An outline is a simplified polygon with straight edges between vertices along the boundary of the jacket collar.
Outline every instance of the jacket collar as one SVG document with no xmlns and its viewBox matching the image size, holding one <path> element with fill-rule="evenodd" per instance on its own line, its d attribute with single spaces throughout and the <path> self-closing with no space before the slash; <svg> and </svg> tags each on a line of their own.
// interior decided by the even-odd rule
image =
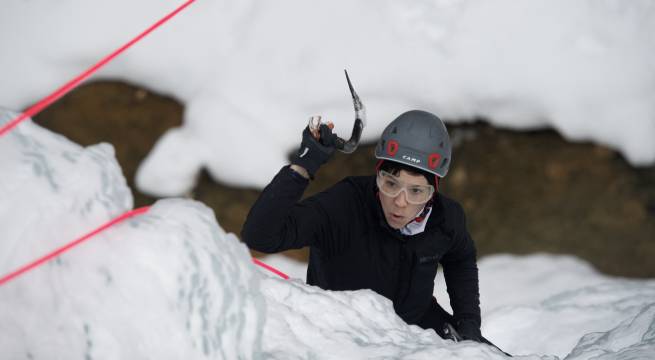
<svg viewBox="0 0 655 360">
<path fill-rule="evenodd" d="M 430 203 L 424 207 L 414 220 L 405 225 L 400 231 L 404 235 L 416 235 L 424 232 L 430 215 L 432 211 L 432 207 Z"/>
</svg>

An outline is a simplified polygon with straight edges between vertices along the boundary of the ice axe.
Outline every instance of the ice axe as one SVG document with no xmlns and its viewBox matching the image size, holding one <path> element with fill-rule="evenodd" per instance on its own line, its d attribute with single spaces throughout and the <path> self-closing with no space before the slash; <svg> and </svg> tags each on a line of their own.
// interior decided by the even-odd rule
<svg viewBox="0 0 655 360">
<path fill-rule="evenodd" d="M 349 140 L 345 140 L 339 137 L 336 140 L 336 148 L 343 153 L 351 153 L 355 151 L 359 144 L 363 130 L 366 124 L 366 113 L 364 105 L 355 91 L 350 80 L 347 70 L 344 69 L 345 74 L 352 97 L 355 113 L 355 120 L 351 136 Z M 309 121 L 309 129 L 315 139 L 320 139 L 320 134 L 319 130 L 321 123 L 321 116 L 312 116 Z M 327 125 L 330 129 L 334 129 L 334 124 L 328 121 Z"/>
</svg>

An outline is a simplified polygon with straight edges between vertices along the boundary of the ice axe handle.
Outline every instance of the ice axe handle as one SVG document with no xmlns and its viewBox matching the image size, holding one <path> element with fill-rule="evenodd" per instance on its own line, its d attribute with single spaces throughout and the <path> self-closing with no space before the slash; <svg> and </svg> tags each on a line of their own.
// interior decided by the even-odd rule
<svg viewBox="0 0 655 360">
<path fill-rule="evenodd" d="M 321 116 L 311 116 L 309 120 L 308 126 L 310 131 L 312 135 L 316 140 L 320 140 L 320 126 L 322 123 Z M 328 121 L 326 125 L 331 129 L 334 129 L 334 125 L 332 122 Z"/>
</svg>

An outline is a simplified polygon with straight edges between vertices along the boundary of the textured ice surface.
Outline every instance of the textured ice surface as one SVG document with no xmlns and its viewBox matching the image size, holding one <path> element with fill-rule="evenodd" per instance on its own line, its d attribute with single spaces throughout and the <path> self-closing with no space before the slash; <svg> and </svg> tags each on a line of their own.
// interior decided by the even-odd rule
<svg viewBox="0 0 655 360">
<path fill-rule="evenodd" d="M 655 303 L 643 308 L 634 318 L 623 321 L 609 332 L 604 332 L 591 333 L 582 338 L 570 355 L 566 357 L 566 360 L 573 360 L 594 359 L 601 360 L 648 359 L 653 358 L 655 351 Z"/>
<path fill-rule="evenodd" d="M 416 326 L 410 326 L 403 322 L 394 312 L 391 302 L 371 291 L 337 292 L 326 291 L 305 285 L 297 280 L 289 281 L 270 277 L 262 283 L 262 291 L 267 299 L 268 311 L 264 341 L 265 357 L 279 359 L 306 359 L 311 358 L 324 359 L 394 359 L 399 358 L 410 359 L 459 358 L 502 359 L 506 357 L 495 349 L 472 342 L 464 342 L 457 344 L 439 338 L 434 331 L 425 331 Z M 528 358 L 539 359 L 537 355 Z"/>
<path fill-rule="evenodd" d="M 388 122 L 401 112 L 413 108 L 430 110 L 449 120 L 484 116 L 497 126 L 524 129 L 552 126 L 571 140 L 591 140 L 620 150 L 634 165 L 655 163 L 655 61 L 655 4 L 649 0 L 558 0 L 529 2 L 502 0 L 425 0 L 404 2 L 385 0 L 285 1 L 205 0 L 197 2 L 100 72 L 99 77 L 127 80 L 178 98 L 185 104 L 184 125 L 165 134 L 141 165 L 136 182 L 143 190 L 160 195 L 180 195 L 193 187 L 198 170 L 205 166 L 216 179 L 242 186 L 264 186 L 286 160 L 287 154 L 297 146 L 309 115 L 321 114 L 336 122 L 336 132 L 344 137 L 350 133 L 354 114 L 341 68 L 348 68 L 356 88 L 368 108 L 369 121 L 362 138 L 374 140 Z M 172 0 L 115 1 L 102 4 L 80 0 L 66 2 L 6 0 L 0 13 L 0 47 L 8 56 L 0 57 L 0 77 L 7 86 L 0 87 L 0 105 L 19 109 L 37 100 L 129 39 L 182 1 Z"/>
<path fill-rule="evenodd" d="M 52 249 L 91 229 L 88 224 L 100 224 L 132 208 L 133 202 L 132 196 L 116 160 L 113 147 L 106 143 L 90 146 L 85 148 L 68 140 L 64 137 L 34 125 L 29 121 L 0 139 L 0 219 L 4 252 L 0 250 L 0 273 L 4 273 L 34 258 L 36 250 Z M 0 125 L 13 118 L 16 114 L 0 108 Z M 60 229 L 54 234 L 53 229 Z"/>
<path fill-rule="evenodd" d="M 638 359 L 639 351 L 655 353 L 655 344 L 652 339 L 652 331 L 655 327 L 655 319 L 649 309 L 655 305 L 655 280 L 636 280 L 610 277 L 600 274 L 584 261 L 571 256 L 540 254 L 526 256 L 500 255 L 487 256 L 479 260 L 481 304 L 483 322 L 482 333 L 502 349 L 513 354 L 546 354 L 573 359 L 587 359 L 592 348 L 597 353 L 603 351 L 613 354 L 624 348 L 634 349 L 626 352 L 627 359 Z M 284 271 L 293 278 L 304 281 L 307 265 L 278 255 L 272 255 L 263 259 L 266 263 Z M 437 276 L 434 294 L 443 307 L 450 310 L 449 299 L 441 271 Z M 594 334 L 588 342 L 593 345 L 576 345 L 587 334 Z M 624 327 L 615 328 L 623 322 L 640 324 L 628 329 Z M 622 339 L 615 343 L 606 339 Z"/>
<path fill-rule="evenodd" d="M 14 280 L 0 288 L 0 351 L 6 359 L 59 359 L 83 358 L 116 359 L 219 359 L 252 358 L 261 351 L 261 331 L 264 320 L 265 303 L 259 291 L 258 279 L 249 263 L 248 252 L 233 235 L 227 235 L 217 226 L 211 210 L 201 204 L 185 200 L 165 200 L 159 202 L 146 214 L 117 226 L 64 255 L 57 260 Z M 57 235 L 57 228 L 51 228 L 52 235 Z"/>
<path fill-rule="evenodd" d="M 115 226 L 50 262 L 0 287 L 0 357 L 8 359 L 195 359 L 208 358 L 217 359 L 252 358 L 261 352 L 261 335 L 264 319 L 265 304 L 259 290 L 259 276 L 250 264 L 249 253 L 233 234 L 226 234 L 218 225 L 211 209 L 197 202 L 179 199 L 160 200 L 146 213 Z M 84 148 L 29 122 L 0 140 L 0 272 L 0 276 L 90 231 L 110 219 L 131 208 L 132 198 L 109 144 Z"/>
</svg>

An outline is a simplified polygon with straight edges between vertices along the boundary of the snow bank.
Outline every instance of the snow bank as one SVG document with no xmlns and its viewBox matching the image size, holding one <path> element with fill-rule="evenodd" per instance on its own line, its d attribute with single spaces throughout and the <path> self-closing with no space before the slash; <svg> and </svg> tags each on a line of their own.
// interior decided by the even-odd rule
<svg viewBox="0 0 655 360">
<path fill-rule="evenodd" d="M 655 76 L 655 14 L 655 7 L 650 0 L 623 1 L 565 0 L 526 2 L 503 0 L 432 0 L 405 2 L 372 0 L 311 2 L 292 0 L 269 2 L 206 0 L 198 2 L 104 69 L 97 77 L 127 80 L 178 98 L 185 104 L 184 125 L 165 134 L 141 166 L 136 179 L 141 190 L 160 195 L 181 195 L 193 186 L 199 169 L 205 166 L 216 179 L 241 186 L 264 186 L 298 144 L 309 115 L 321 114 L 336 122 L 336 131 L 343 136 L 349 134 L 353 118 L 352 107 L 341 69 L 349 68 L 354 84 L 368 109 L 370 120 L 363 139 L 374 140 L 389 121 L 403 111 L 414 107 L 434 111 L 448 120 L 484 116 L 497 126 L 519 129 L 553 127 L 571 140 L 591 140 L 620 150 L 632 164 L 642 165 L 655 163 Z M 170 0 L 119 1 L 103 4 L 74 0 L 62 4 L 44 0 L 8 0 L 0 14 L 0 48 L 11 56 L 0 57 L 0 77 L 9 85 L 0 89 L 0 104 L 16 109 L 29 105 L 146 27 L 182 1 Z"/>
<path fill-rule="evenodd" d="M 455 343 L 438 338 L 434 332 L 407 325 L 395 315 L 390 301 L 368 290 L 335 293 L 304 285 L 300 280 L 287 281 L 255 269 L 244 245 L 233 235 L 224 233 L 207 207 L 191 200 L 171 199 L 157 202 L 148 212 L 113 227 L 54 260 L 0 287 L 0 353 L 7 358 L 53 359 L 88 358 L 232 359 L 237 357 L 285 359 L 401 358 L 412 359 L 456 358 L 497 359 L 505 356 L 488 346 L 470 342 Z M 655 281 L 640 281 L 604 277 L 579 260 L 569 257 L 538 255 L 525 257 L 497 256 L 481 260 L 484 334 L 505 350 L 528 359 L 555 359 L 555 355 L 569 359 L 588 359 L 595 356 L 635 359 L 655 351 Z M 84 148 L 28 122 L 0 140 L 0 199 L 0 276 L 111 219 L 131 207 L 132 199 L 109 144 Z M 301 275 L 302 264 L 287 265 L 277 257 L 281 270 Z M 447 304 L 442 285 L 437 281 L 439 302 Z M 0 125 L 12 116 L 5 113 L 0 116 Z"/>
</svg>

